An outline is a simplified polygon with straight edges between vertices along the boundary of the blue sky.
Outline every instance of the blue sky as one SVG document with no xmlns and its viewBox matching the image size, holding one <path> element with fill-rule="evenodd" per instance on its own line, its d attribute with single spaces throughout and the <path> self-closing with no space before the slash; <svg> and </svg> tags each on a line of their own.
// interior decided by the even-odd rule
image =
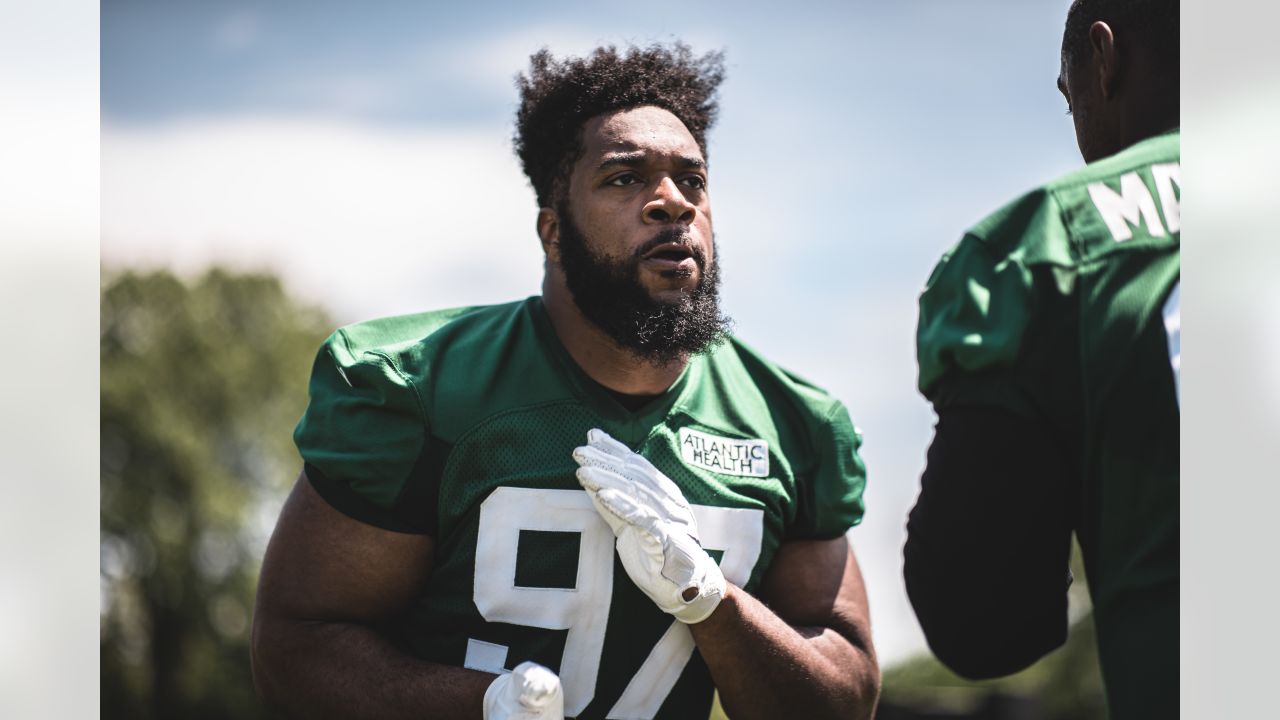
<svg viewBox="0 0 1280 720">
<path fill-rule="evenodd" d="M 864 435 L 869 477 L 867 519 L 851 536 L 867 577 L 877 644 L 888 663 L 924 648 L 899 580 L 902 527 L 913 500 L 931 428 L 932 412 L 914 390 L 914 300 L 938 257 L 973 222 L 1021 192 L 1081 164 L 1064 102 L 1054 87 L 1061 29 L 1068 2 L 890 2 L 711 3 L 643 6 L 595 3 L 275 3 L 110 1 L 102 5 L 102 255 L 104 264 L 162 266 L 193 273 L 213 262 L 279 271 L 296 294 L 327 306 L 340 322 L 427 308 L 509 300 L 537 292 L 541 269 L 533 197 L 510 151 L 515 75 L 539 46 L 577 55 L 599 44 L 685 39 L 697 50 L 726 49 L 729 77 L 722 89 L 720 124 L 710 133 L 711 193 L 725 273 L 725 304 L 744 340 L 843 399 Z"/>
</svg>

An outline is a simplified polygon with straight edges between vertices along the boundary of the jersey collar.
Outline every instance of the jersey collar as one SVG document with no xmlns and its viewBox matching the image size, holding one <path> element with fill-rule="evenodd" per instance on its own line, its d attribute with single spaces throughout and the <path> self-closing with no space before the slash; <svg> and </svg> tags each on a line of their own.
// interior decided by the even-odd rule
<svg viewBox="0 0 1280 720">
<path fill-rule="evenodd" d="M 618 438 L 629 444 L 640 443 L 656 425 L 660 425 L 697 382 L 697 378 L 701 376 L 704 359 L 702 354 L 693 355 L 680 375 L 665 392 L 634 412 L 628 410 L 600 385 L 591 379 L 573 359 L 556 334 L 540 296 L 531 296 L 526 302 L 540 343 L 550 356 L 554 358 L 552 364 L 583 403 L 609 421 L 627 429 L 627 438 Z"/>
</svg>

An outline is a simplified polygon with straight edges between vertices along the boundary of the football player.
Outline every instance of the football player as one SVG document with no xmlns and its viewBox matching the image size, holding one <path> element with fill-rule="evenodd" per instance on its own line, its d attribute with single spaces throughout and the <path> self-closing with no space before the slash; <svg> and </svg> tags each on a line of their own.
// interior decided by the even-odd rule
<svg viewBox="0 0 1280 720">
<path fill-rule="evenodd" d="M 712 230 L 706 133 L 715 117 L 723 65 L 718 53 L 700 57 L 679 46 L 597 50 L 585 58 L 559 60 L 542 50 L 521 80 L 515 146 L 538 199 L 536 229 L 546 255 L 542 295 L 506 304 L 445 310 L 365 322 L 336 331 L 319 351 L 312 371 L 309 406 L 295 433 L 304 468 L 279 518 L 262 570 L 253 633 L 254 675 L 263 698 L 288 713 L 308 717 L 453 718 L 706 718 L 716 689 L 733 717 L 870 717 L 880 686 L 860 571 L 845 534 L 863 515 L 864 466 L 856 451 L 861 442 L 843 405 L 822 390 L 779 368 L 730 335 L 718 301 L 719 266 Z"/>
<path fill-rule="evenodd" d="M 1059 87 L 1066 99 L 1086 166 L 1020 197 L 973 227 L 935 269 L 920 300 L 918 335 L 919 385 L 939 416 L 918 500 L 910 516 L 904 556 L 907 590 L 932 650 L 950 668 L 973 679 L 1017 672 L 1065 641 L 1071 534 L 1078 536 L 1092 598 L 1103 676 L 1113 719 L 1178 717 L 1180 178 L 1178 0 L 1075 0 L 1069 10 L 1062 42 Z"/>
</svg>

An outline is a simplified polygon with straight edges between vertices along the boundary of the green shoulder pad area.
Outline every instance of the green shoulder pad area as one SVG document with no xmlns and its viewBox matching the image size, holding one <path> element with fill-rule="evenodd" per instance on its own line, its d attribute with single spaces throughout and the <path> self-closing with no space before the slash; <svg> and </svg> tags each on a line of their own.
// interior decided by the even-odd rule
<svg viewBox="0 0 1280 720">
<path fill-rule="evenodd" d="M 753 349 L 735 338 L 731 342 L 733 352 L 749 382 L 732 394 L 737 405 L 748 393 L 748 386 L 758 392 L 761 403 L 760 413 L 787 419 L 776 423 L 783 452 L 790 462 L 796 477 L 798 506 L 788 533 L 789 539 L 829 539 L 838 537 L 861 521 L 865 512 L 864 496 L 867 469 L 858 452 L 863 438 L 853 424 L 844 404 L 820 387 L 766 359 Z"/>
<path fill-rule="evenodd" d="M 460 316 L 476 308 L 457 309 L 380 319 L 337 329 L 320 348 L 314 361 L 309 387 L 309 405 L 294 431 L 294 440 L 307 467 L 307 474 L 314 487 L 334 506 L 365 522 L 396 531 L 423 531 L 431 526 L 431 518 L 402 514 L 397 502 L 420 463 L 430 435 L 416 377 L 403 367 L 404 352 Z"/>
<path fill-rule="evenodd" d="M 1009 203 L 974 226 L 935 268 L 920 299 L 917 344 L 920 391 L 938 407 L 957 398 L 938 394 L 944 379 L 965 377 L 970 397 L 992 393 L 1006 397 L 985 399 L 1024 410 L 1007 372 L 1017 364 L 1020 377 L 1047 376 L 1068 360 L 1060 354 L 1070 350 L 1054 341 L 1054 334 L 1068 326 L 1075 311 L 1071 300 L 1082 268 L 1109 255 L 1177 242 L 1179 133 L 1175 130 L 1143 141 L 1123 151 L 1068 174 Z M 1039 337 L 1035 352 L 1028 350 L 1028 335 Z"/>
<path fill-rule="evenodd" d="M 1036 273 L 1037 266 L 1069 268 L 1072 264 L 1070 239 L 1052 195 L 1040 189 L 1009 204 L 975 226 L 936 266 L 919 301 L 920 312 L 917 333 L 917 356 L 919 364 L 919 390 L 932 400 L 937 383 L 954 370 L 969 373 L 1012 366 L 1017 358 L 1027 329 L 1036 311 L 1037 283 L 1052 282 L 1053 273 Z"/>
</svg>

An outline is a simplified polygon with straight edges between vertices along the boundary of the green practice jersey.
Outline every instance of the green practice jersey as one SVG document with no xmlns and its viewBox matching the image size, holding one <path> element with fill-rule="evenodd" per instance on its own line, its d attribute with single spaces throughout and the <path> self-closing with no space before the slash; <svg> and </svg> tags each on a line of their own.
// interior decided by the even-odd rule
<svg viewBox="0 0 1280 720">
<path fill-rule="evenodd" d="M 1078 507 L 1072 508 L 1093 600 L 1103 673 L 1114 718 L 1177 717 L 1178 691 L 1179 489 L 1179 420 L 1180 134 L 1174 131 L 1146 140 L 1023 196 L 973 227 L 936 268 L 920 301 L 918 348 L 921 390 L 939 410 L 955 405 L 995 406 L 1044 420 L 1053 430 L 1078 482 Z"/>
<path fill-rule="evenodd" d="M 387 631 L 407 652 L 430 661 L 498 672 L 530 659 L 559 673 L 564 688 L 566 715 L 584 718 L 706 718 L 714 686 L 687 627 L 662 612 L 631 582 L 616 555 L 613 535 L 575 479 L 574 447 L 585 444 L 588 429 L 601 428 L 650 460 L 679 486 L 694 509 L 703 545 L 718 561 L 728 581 L 754 593 L 782 541 L 839 537 L 862 519 L 864 467 L 856 451 L 860 442 L 843 405 L 821 390 L 779 369 L 734 339 L 693 358 L 669 391 L 633 413 L 585 375 L 558 341 L 539 297 L 511 304 L 419 314 L 358 324 L 334 332 L 317 355 L 310 386 L 310 404 L 294 435 L 313 486 L 330 504 L 358 520 L 395 531 L 431 534 L 437 549 L 428 589 Z"/>
</svg>

